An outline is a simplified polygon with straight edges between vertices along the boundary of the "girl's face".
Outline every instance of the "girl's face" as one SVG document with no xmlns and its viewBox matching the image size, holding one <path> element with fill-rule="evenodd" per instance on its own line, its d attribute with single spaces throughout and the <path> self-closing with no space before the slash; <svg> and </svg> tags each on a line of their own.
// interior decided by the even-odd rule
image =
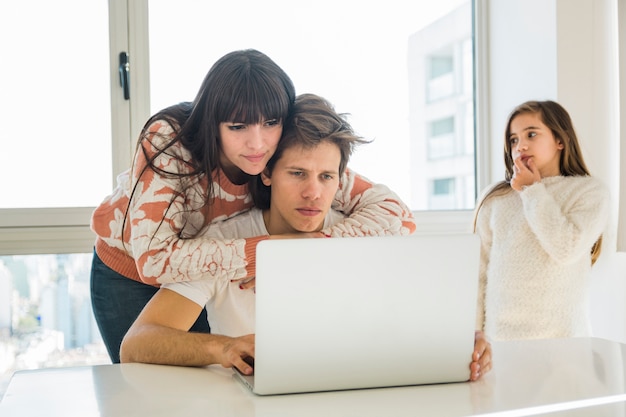
<svg viewBox="0 0 626 417">
<path fill-rule="evenodd" d="M 513 160 L 520 158 L 523 163 L 528 167 L 528 161 L 532 159 L 542 178 L 544 177 L 560 175 L 560 155 L 564 146 L 561 140 L 557 140 L 550 129 L 543 123 L 538 113 L 523 113 L 514 117 L 510 124 L 510 135 L 508 139 L 511 147 L 511 156 Z"/>
<path fill-rule="evenodd" d="M 258 124 L 247 124 L 235 122 L 222 122 L 219 126 L 221 152 L 220 161 L 224 170 L 231 179 L 240 175 L 242 171 L 249 175 L 258 175 L 264 170 L 268 161 L 274 153 L 282 133 L 282 123 L 277 120 L 266 120 Z"/>
</svg>

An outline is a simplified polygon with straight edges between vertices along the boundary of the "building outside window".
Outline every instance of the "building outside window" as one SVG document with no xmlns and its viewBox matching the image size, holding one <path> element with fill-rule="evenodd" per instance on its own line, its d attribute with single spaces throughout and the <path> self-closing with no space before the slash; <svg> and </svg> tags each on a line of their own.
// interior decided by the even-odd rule
<svg viewBox="0 0 626 417">
<path fill-rule="evenodd" d="M 441 158 L 449 158 L 457 155 L 454 116 L 449 116 L 442 119 L 431 121 L 429 125 L 427 140 L 428 159 L 433 160 Z"/>
<path fill-rule="evenodd" d="M 427 59 L 429 66 L 429 76 L 427 80 L 427 91 L 426 98 L 428 102 L 432 102 L 455 95 L 454 58 L 447 50 L 436 55 L 429 56 Z"/>
<path fill-rule="evenodd" d="M 111 363 L 94 320 L 91 307 L 89 287 L 89 276 L 91 264 L 91 254 L 60 254 L 56 255 L 32 255 L 0 256 L 0 396 L 14 370 Z"/>
<path fill-rule="evenodd" d="M 473 46 L 472 20 L 462 17 L 470 15 L 472 4 L 468 2 L 414 33 L 409 39 L 410 138 L 411 206 L 414 210 L 454 210 L 473 209 L 476 197 L 474 150 L 475 146 L 474 133 Z"/>
<path fill-rule="evenodd" d="M 429 208 L 433 210 L 441 209 L 443 207 L 448 207 L 453 204 L 455 204 L 455 188 L 456 182 L 455 178 L 439 178 L 431 181 L 431 190 L 429 202 Z"/>
</svg>

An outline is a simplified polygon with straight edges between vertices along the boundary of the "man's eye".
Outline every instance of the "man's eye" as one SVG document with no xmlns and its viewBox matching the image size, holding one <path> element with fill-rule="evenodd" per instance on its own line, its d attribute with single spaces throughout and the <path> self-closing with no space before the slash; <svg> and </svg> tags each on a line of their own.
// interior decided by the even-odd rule
<svg viewBox="0 0 626 417">
<path fill-rule="evenodd" d="M 329 181 L 333 180 L 333 175 L 329 174 L 323 174 L 322 177 L 324 180 Z"/>
</svg>

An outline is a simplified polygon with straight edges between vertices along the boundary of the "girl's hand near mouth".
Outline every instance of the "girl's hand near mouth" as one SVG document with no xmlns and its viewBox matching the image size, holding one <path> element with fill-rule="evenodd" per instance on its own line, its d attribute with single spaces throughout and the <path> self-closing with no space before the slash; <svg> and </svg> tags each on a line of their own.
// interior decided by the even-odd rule
<svg viewBox="0 0 626 417">
<path fill-rule="evenodd" d="M 536 167 L 533 158 L 530 156 L 521 155 L 516 158 L 514 162 L 514 174 L 511 180 L 511 187 L 517 191 L 522 191 L 524 187 L 529 186 L 541 180 L 541 176 L 538 169 Z"/>
</svg>

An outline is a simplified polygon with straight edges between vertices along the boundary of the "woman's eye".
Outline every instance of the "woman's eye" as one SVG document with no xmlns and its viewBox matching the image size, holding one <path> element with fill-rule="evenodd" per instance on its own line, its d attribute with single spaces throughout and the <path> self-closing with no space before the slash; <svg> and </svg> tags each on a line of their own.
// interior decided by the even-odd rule
<svg viewBox="0 0 626 417">
<path fill-rule="evenodd" d="M 233 131 L 240 130 L 245 128 L 245 125 L 243 124 L 233 124 L 228 126 L 228 129 Z"/>
<path fill-rule="evenodd" d="M 274 126 L 280 124 L 279 120 L 277 119 L 273 119 L 265 121 L 265 125 L 268 126 Z"/>
</svg>

